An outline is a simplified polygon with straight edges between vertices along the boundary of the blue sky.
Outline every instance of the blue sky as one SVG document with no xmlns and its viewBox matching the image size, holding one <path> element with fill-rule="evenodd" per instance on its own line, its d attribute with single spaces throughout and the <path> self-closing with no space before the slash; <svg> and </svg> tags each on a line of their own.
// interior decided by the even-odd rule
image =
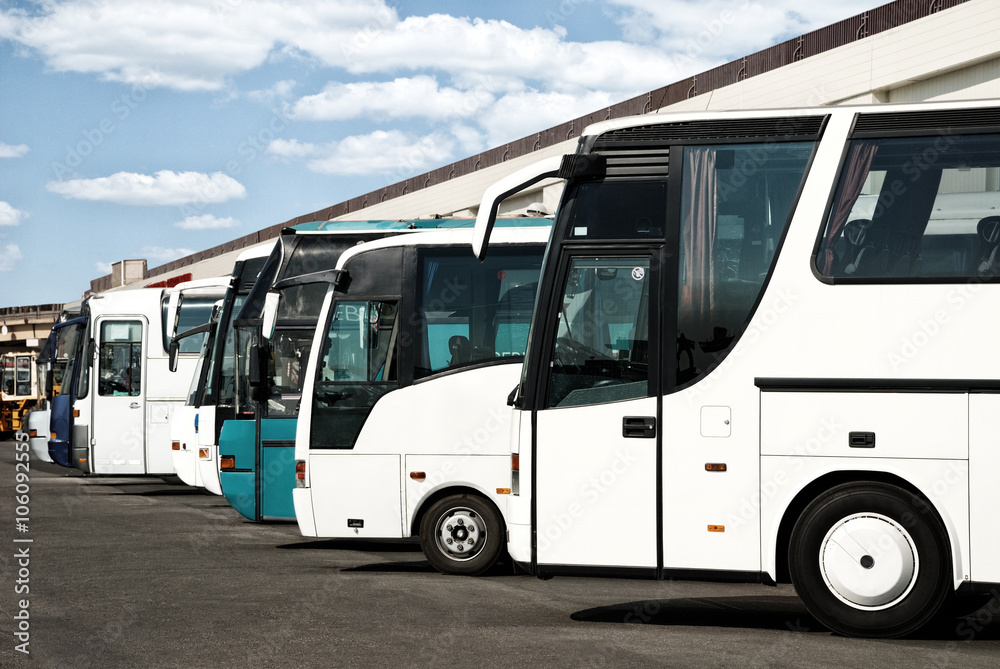
<svg viewBox="0 0 1000 669">
<path fill-rule="evenodd" d="M 795 0 L 542 0 L 499 2 L 492 0 L 388 2 L 384 0 L 93 0 L 0 2 L 0 307 L 74 301 L 117 260 L 146 257 L 150 268 L 426 171 L 639 94 L 879 5 L 876 1 L 805 3 Z"/>
</svg>

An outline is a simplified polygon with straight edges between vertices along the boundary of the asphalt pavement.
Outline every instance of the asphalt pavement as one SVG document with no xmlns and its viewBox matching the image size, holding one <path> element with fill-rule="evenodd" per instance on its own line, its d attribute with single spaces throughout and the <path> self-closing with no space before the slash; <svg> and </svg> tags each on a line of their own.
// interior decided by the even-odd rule
<svg viewBox="0 0 1000 669">
<path fill-rule="evenodd" d="M 900 640 L 858 640 L 833 635 L 809 616 L 790 586 L 561 577 L 543 581 L 500 566 L 483 578 L 441 576 L 427 564 L 416 543 L 308 539 L 301 537 L 295 524 L 258 524 L 244 520 L 220 497 L 158 478 L 91 476 L 33 460 L 18 469 L 16 442 L 0 442 L 0 537 L 6 545 L 0 558 L 3 621 L 0 666 L 57 668 L 198 667 L 250 669 L 258 667 L 581 667 L 850 667 L 957 668 L 1000 667 L 1000 603 L 994 601 L 971 616 L 945 621 L 915 638 Z"/>
</svg>

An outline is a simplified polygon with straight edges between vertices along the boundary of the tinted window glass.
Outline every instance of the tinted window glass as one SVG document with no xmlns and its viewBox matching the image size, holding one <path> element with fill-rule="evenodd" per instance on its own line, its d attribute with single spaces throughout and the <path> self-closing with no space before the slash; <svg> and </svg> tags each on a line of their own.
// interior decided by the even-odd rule
<svg viewBox="0 0 1000 669">
<path fill-rule="evenodd" d="M 748 320 L 768 274 L 811 155 L 812 142 L 685 147 L 683 152 L 677 326 L 677 382 L 682 385 L 709 370 L 723 358 L 733 340 Z"/>
<path fill-rule="evenodd" d="M 142 324 L 138 321 L 110 321 L 101 323 L 100 333 L 99 374 L 98 388 L 100 396 L 139 396 L 141 389 L 142 362 L 141 358 L 142 344 Z"/>
<path fill-rule="evenodd" d="M 929 137 L 858 140 L 852 142 L 840 177 L 837 194 L 820 241 L 816 267 L 823 276 L 875 280 L 992 277 L 1000 272 L 1000 135 L 949 136 L 944 134 Z"/>
<path fill-rule="evenodd" d="M 509 357 L 523 356 L 535 297 L 543 247 L 539 245 L 512 253 L 503 251 L 490 255 L 482 264 L 469 254 L 429 253 L 421 257 L 421 279 L 417 310 L 412 320 L 416 326 L 417 362 L 414 377 L 419 378 L 442 370 Z"/>
</svg>

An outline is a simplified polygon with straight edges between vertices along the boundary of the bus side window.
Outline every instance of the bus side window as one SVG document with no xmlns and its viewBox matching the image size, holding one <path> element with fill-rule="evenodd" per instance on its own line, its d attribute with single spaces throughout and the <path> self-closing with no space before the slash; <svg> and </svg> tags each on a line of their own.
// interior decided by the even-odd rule
<svg viewBox="0 0 1000 669">
<path fill-rule="evenodd" d="M 648 365 L 650 262 L 647 257 L 573 258 L 566 275 L 561 309 L 549 376 L 547 407 L 579 406 L 643 397 L 648 394 Z"/>
<path fill-rule="evenodd" d="M 374 404 L 382 395 L 396 387 L 397 368 L 398 303 L 394 301 L 340 301 L 334 307 L 321 357 L 324 363 L 317 373 L 312 400 L 312 414 L 310 434 L 310 449 L 351 449 Z"/>
<path fill-rule="evenodd" d="M 778 242 L 785 228 L 811 152 L 811 143 L 790 142 L 770 145 L 758 144 L 685 147 L 683 155 L 676 356 L 678 386 L 690 382 L 717 366 L 750 317 L 774 258 Z"/>
<path fill-rule="evenodd" d="M 137 321 L 114 321 L 101 323 L 98 391 L 101 396 L 136 396 L 140 394 L 141 386 L 141 371 L 142 323 Z"/>
<path fill-rule="evenodd" d="M 855 140 L 851 143 L 828 220 L 820 238 L 815 267 L 822 276 L 877 282 L 885 277 L 893 279 L 941 277 L 960 278 L 992 277 L 1000 274 L 1000 255 L 997 251 L 996 230 L 1000 221 L 994 214 L 1000 206 L 1000 135 L 935 136 Z M 916 159 L 933 154 L 934 160 Z"/>
</svg>

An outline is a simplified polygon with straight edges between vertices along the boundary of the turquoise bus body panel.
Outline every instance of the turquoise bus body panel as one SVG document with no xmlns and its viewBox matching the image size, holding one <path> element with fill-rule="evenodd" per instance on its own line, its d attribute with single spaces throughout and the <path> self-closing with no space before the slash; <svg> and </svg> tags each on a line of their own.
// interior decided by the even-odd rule
<svg viewBox="0 0 1000 669">
<path fill-rule="evenodd" d="M 230 505 L 245 517 L 252 520 L 256 519 L 255 509 L 256 505 L 255 496 L 255 422 L 251 420 L 226 420 L 222 428 L 219 439 L 219 450 L 220 462 L 222 457 L 231 456 L 235 458 L 235 471 L 220 470 L 220 480 L 223 493 Z"/>
<path fill-rule="evenodd" d="M 294 446 L 297 418 L 293 417 L 261 419 L 260 516 L 266 518 L 295 520 L 292 497 L 292 492 L 295 487 L 295 467 Z"/>
</svg>

